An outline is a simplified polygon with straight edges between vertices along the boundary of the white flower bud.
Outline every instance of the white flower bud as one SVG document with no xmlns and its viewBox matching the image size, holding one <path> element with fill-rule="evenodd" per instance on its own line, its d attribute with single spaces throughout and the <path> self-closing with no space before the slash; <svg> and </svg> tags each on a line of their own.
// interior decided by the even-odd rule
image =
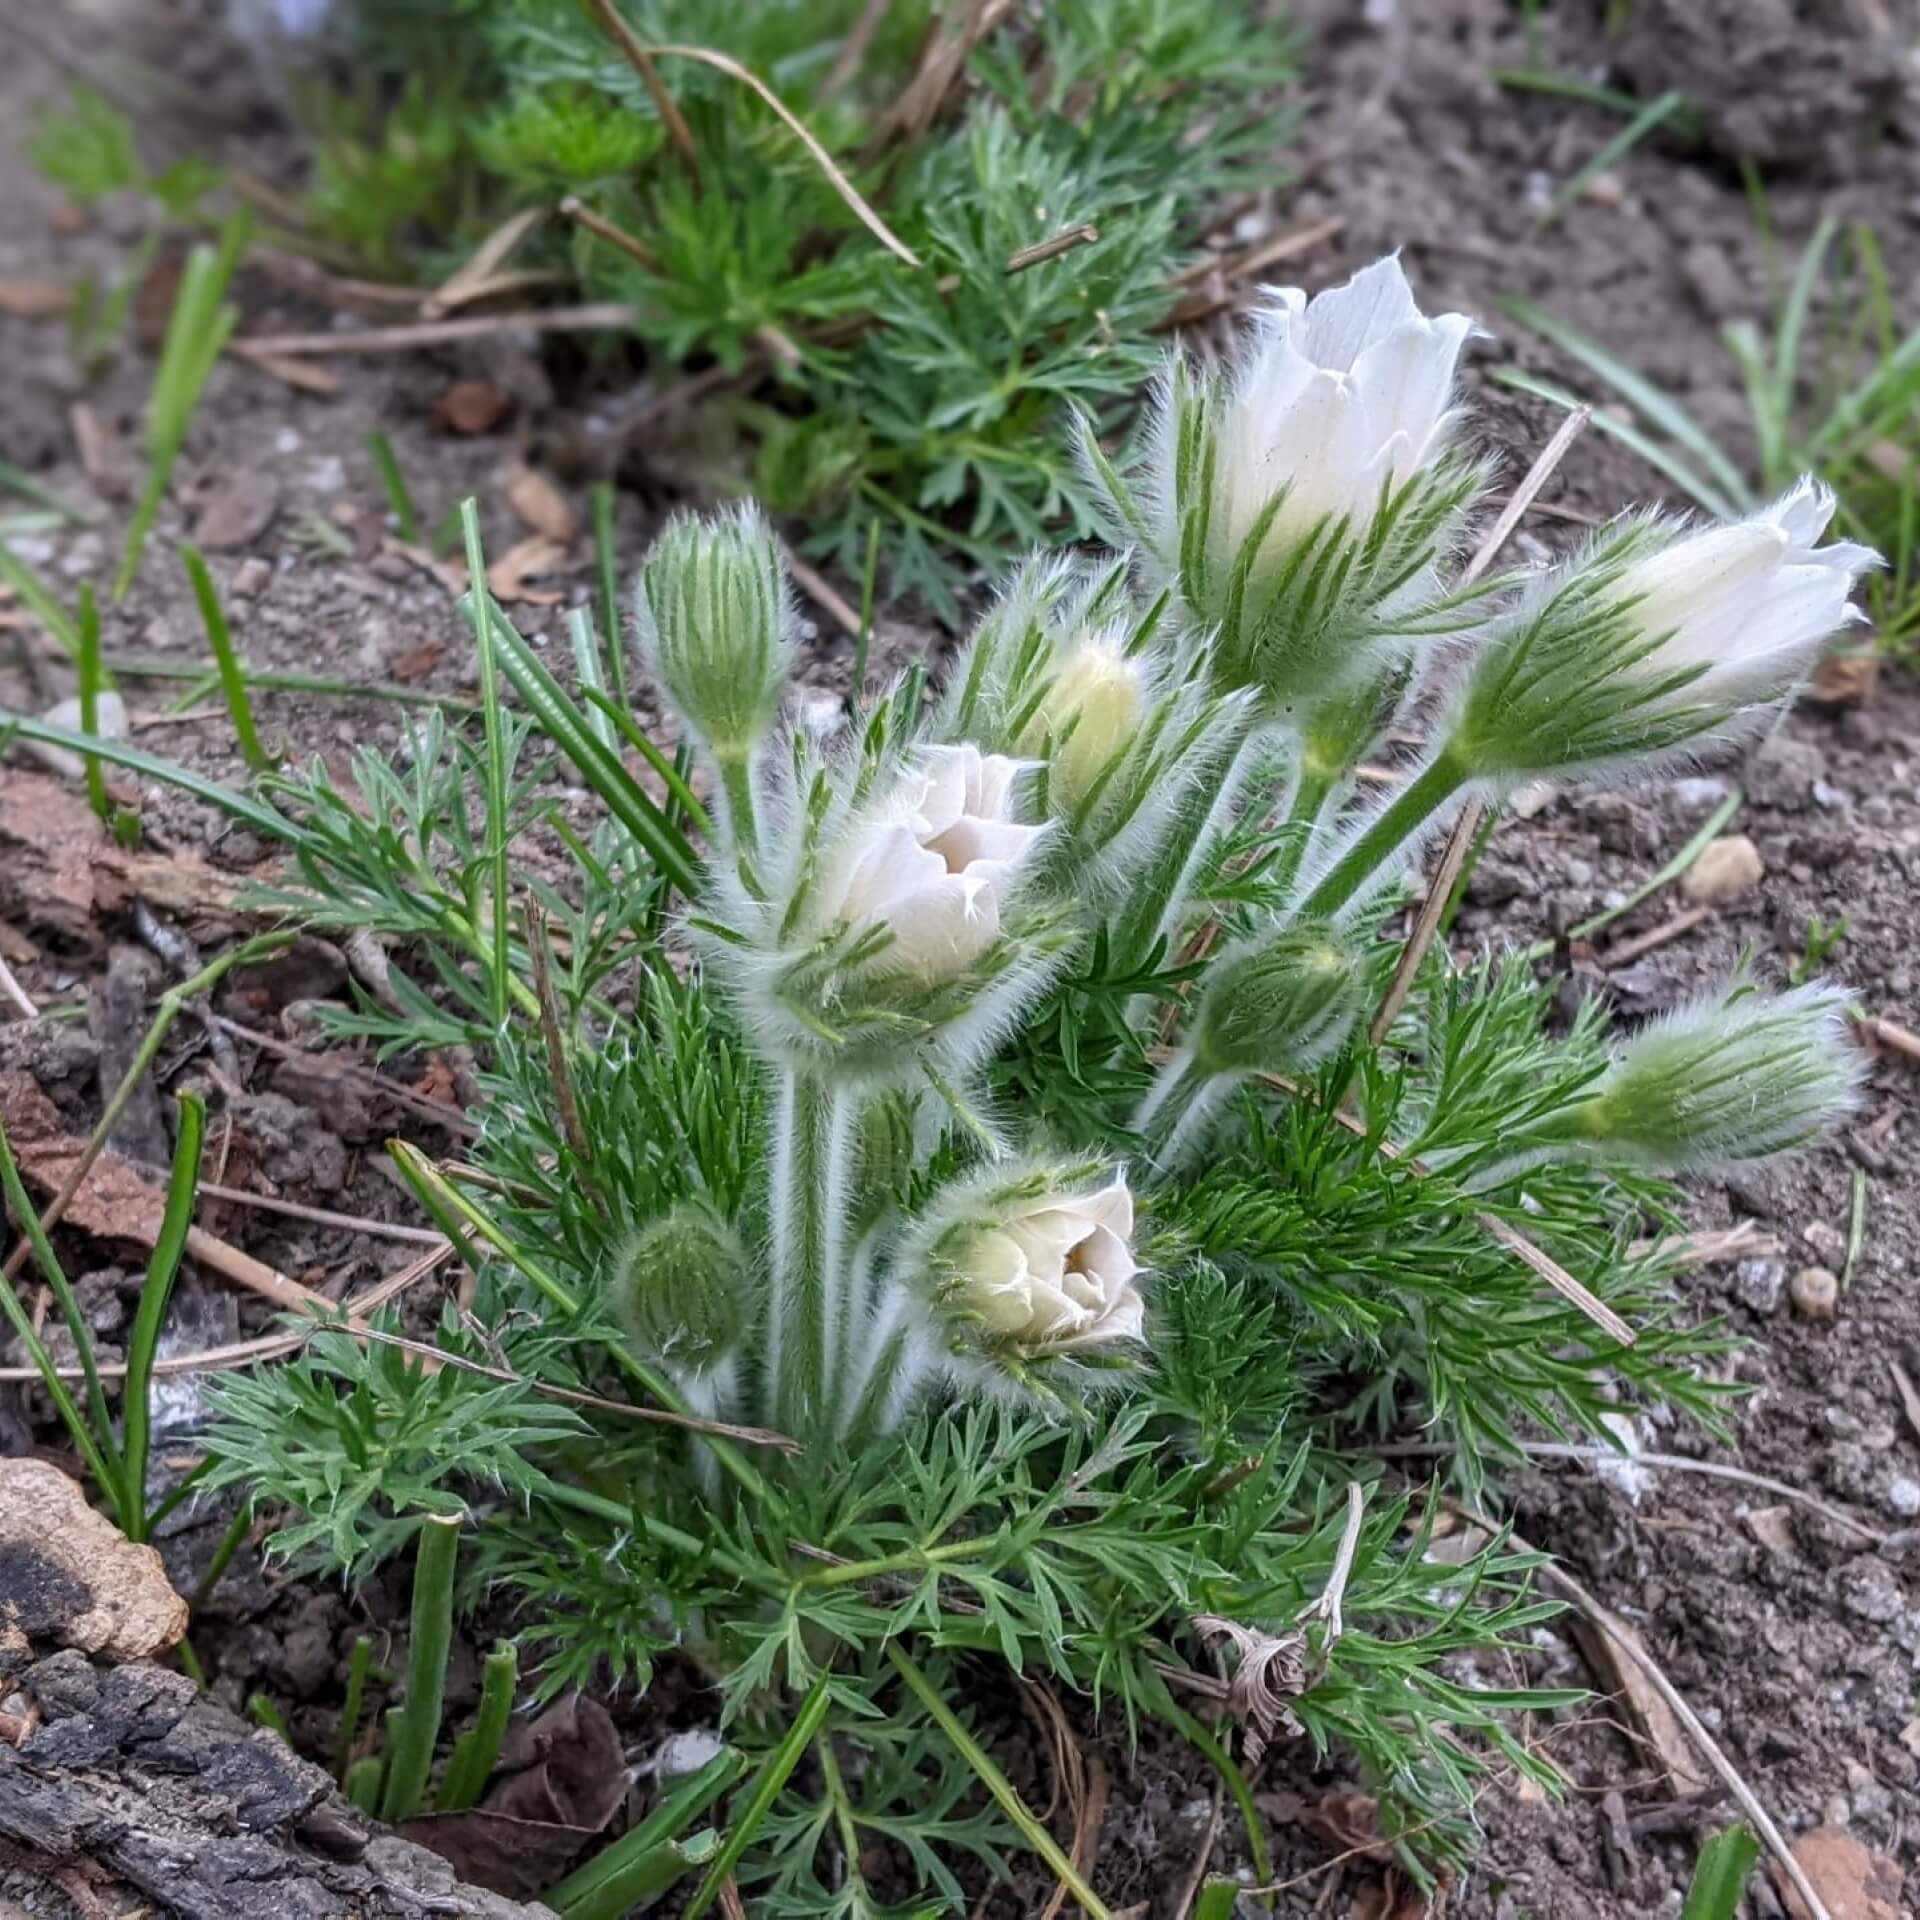
<svg viewBox="0 0 1920 1920">
<path fill-rule="evenodd" d="M 743 761 L 772 729 L 792 659 L 794 618 L 778 542 L 765 517 L 750 504 L 709 518 L 677 514 L 657 539 L 643 564 L 636 597 L 637 625 L 647 663 L 688 726 L 720 761 Z"/>
<path fill-rule="evenodd" d="M 1838 629 L 1865 618 L 1849 600 L 1858 575 L 1881 562 L 1873 550 L 1849 541 L 1817 546 L 1836 508 L 1832 491 L 1812 477 L 1803 477 L 1791 491 L 1747 519 L 1682 535 L 1626 568 L 1618 586 L 1637 631 L 1658 644 L 1638 670 L 1649 674 L 1698 667 L 1702 675 L 1685 690 L 1687 699 L 1731 706 L 1770 700 L 1793 688 L 1809 671 L 1820 644 Z"/>
<path fill-rule="evenodd" d="M 1021 763 L 968 745 L 922 747 L 913 766 L 868 816 L 856 822 L 837 853 L 834 873 L 819 897 L 817 912 L 826 923 L 882 924 L 893 936 L 878 963 L 934 981 L 961 973 L 982 957 L 1001 935 L 1003 907 L 1045 830 L 1013 819 L 1012 788 Z"/>
<path fill-rule="evenodd" d="M 1650 1023 L 1624 1042 L 1592 1094 L 1572 1108 L 1557 1131 L 1598 1149 L 1665 1172 L 1754 1161 L 1807 1146 L 1854 1108 L 1864 1073 L 1861 1051 L 1848 1032 L 1849 995 L 1815 983 L 1772 997 L 1737 983 Z"/>
<path fill-rule="evenodd" d="M 998 1192 L 971 1190 L 972 1214 L 949 1227 L 935 1243 L 933 1265 L 937 1295 L 944 1313 L 959 1329 L 970 1329 L 987 1349 L 1002 1348 L 1026 1362 L 1137 1340 L 1143 1332 L 1145 1307 L 1137 1282 L 1140 1268 L 1133 1255 L 1134 1202 L 1123 1175 L 1116 1172 L 1105 1187 L 1085 1191 L 1078 1169 L 1043 1172 Z"/>
<path fill-rule="evenodd" d="M 1134 737 L 1140 725 L 1146 693 L 1143 671 L 1111 637 L 1088 637 L 1069 653 L 1047 690 L 1021 744 L 1037 756 L 1051 747 L 1050 792 L 1055 806 L 1067 810 L 1085 796 Z"/>
</svg>

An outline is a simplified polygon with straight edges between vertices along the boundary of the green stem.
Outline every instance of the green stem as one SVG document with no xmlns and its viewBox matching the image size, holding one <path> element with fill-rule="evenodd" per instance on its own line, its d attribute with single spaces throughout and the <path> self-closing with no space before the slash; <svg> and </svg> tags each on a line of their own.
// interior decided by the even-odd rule
<svg viewBox="0 0 1920 1920">
<path fill-rule="evenodd" d="M 1165 940 L 1170 955 L 1187 913 L 1205 854 L 1218 833 L 1232 818 L 1258 737 L 1250 715 L 1242 715 L 1235 723 L 1211 802 L 1203 813 L 1183 815 L 1162 852 L 1148 881 L 1146 897 L 1150 906 L 1159 905 L 1153 936 Z"/>
<path fill-rule="evenodd" d="M 1257 1883 L 1269 1883 L 1276 1877 L 1262 1822 L 1247 1779 L 1215 1735 L 1199 1721 L 1171 1700 L 1163 1700 L 1153 1711 L 1187 1739 L 1212 1764 L 1237 1806 L 1248 1838 L 1250 1858 Z"/>
<path fill-rule="evenodd" d="M 333 1771 L 336 1781 L 345 1789 L 353 1762 L 352 1755 L 358 1736 L 366 1685 L 371 1665 L 373 1643 L 370 1635 L 357 1635 L 351 1651 L 348 1680 L 338 1733 Z"/>
<path fill-rule="evenodd" d="M 1109 1908 L 1102 1902 L 1058 1843 L 1026 1806 L 989 1754 L 980 1746 L 899 1643 L 893 1641 L 886 1649 L 888 1659 L 993 1797 L 1064 1886 L 1079 1901 L 1089 1920 L 1114 1920 Z"/>
<path fill-rule="evenodd" d="M 470 614 L 476 643 L 485 733 L 487 850 L 491 869 L 490 902 L 492 925 L 489 977 L 495 1026 L 504 1029 L 509 1011 L 509 981 L 508 810 L 506 727 L 502 709 L 493 628 L 493 617 L 475 500 L 470 497 L 461 503 L 461 519 L 469 577 Z"/>
<path fill-rule="evenodd" d="M 1327 875 L 1322 878 L 1299 908 L 1303 915 L 1330 916 L 1346 905 L 1372 876 L 1466 783 L 1467 773 L 1444 751 L 1414 778 L 1359 836 Z"/>
<path fill-rule="evenodd" d="M 1310 766 L 1303 771 L 1280 836 L 1279 847 L 1271 872 L 1276 891 L 1282 895 L 1290 892 L 1328 804 L 1339 782 L 1339 775 L 1318 771 Z"/>
<path fill-rule="evenodd" d="M 453 1587 L 463 1517 L 429 1516 L 419 1535 L 410 1618 L 408 1671 L 404 1709 L 391 1745 L 380 1816 L 392 1825 L 414 1816 L 423 1801 L 441 1721 L 453 1615 Z"/>
<path fill-rule="evenodd" d="M 275 763 L 262 744 L 255 725 L 245 675 L 235 654 L 230 629 L 204 557 L 193 546 L 180 548 L 181 561 L 189 580 L 215 660 L 220 684 L 245 764 L 252 773 L 269 771 Z"/>
<path fill-rule="evenodd" d="M 759 846 L 759 818 L 753 753 L 749 750 L 731 748 L 725 751 L 713 750 L 720 781 L 719 794 L 727 837 L 736 851 L 752 855 Z"/>
<path fill-rule="evenodd" d="M 242 1503 L 222 1537 L 195 1587 L 189 1602 L 189 1615 L 196 1615 L 203 1609 L 245 1538 L 252 1522 L 252 1514 L 246 1505 Z"/>
<path fill-rule="evenodd" d="M 1151 1088 L 1130 1122 L 1130 1130 L 1142 1138 L 1152 1164 L 1168 1174 L 1188 1159 L 1207 1137 L 1206 1121 L 1233 1084 L 1233 1076 L 1210 1071 L 1199 1063 L 1191 1048 L 1184 1048 L 1161 1066 Z"/>
<path fill-rule="evenodd" d="M 774 1298 L 770 1320 L 768 1366 L 775 1424 L 801 1437 L 821 1429 L 827 1359 L 827 1178 L 831 1096 L 814 1077 L 791 1069 L 784 1072 L 776 1098 L 774 1138 L 769 1164 Z"/>
<path fill-rule="evenodd" d="M 474 1726 L 457 1738 L 436 1802 L 437 1812 L 467 1811 L 477 1803 L 497 1763 L 510 1718 L 518 1674 L 517 1651 L 511 1643 L 502 1643 L 491 1652 L 484 1663 L 481 1698 Z"/>
</svg>

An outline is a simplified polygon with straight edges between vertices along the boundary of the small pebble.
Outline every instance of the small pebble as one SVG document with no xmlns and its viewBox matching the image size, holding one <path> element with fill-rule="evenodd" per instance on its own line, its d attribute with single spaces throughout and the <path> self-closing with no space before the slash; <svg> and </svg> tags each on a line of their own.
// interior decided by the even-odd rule
<svg viewBox="0 0 1920 1920">
<path fill-rule="evenodd" d="M 1884 1498 L 1887 1509 L 1895 1518 L 1910 1519 L 1920 1516 L 1920 1481 L 1908 1475 L 1897 1475 L 1888 1483 Z"/>
<path fill-rule="evenodd" d="M 1755 1258 L 1740 1261 L 1735 1270 L 1734 1293 L 1741 1303 L 1758 1315 L 1771 1315 L 1778 1310 L 1786 1280 L 1786 1270 L 1783 1262 L 1773 1259 Z"/>
<path fill-rule="evenodd" d="M 1565 869 L 1566 882 L 1571 886 L 1582 887 L 1590 886 L 1594 878 L 1594 870 L 1589 862 L 1575 858 L 1567 861 Z"/>
<path fill-rule="evenodd" d="M 1837 1315 L 1838 1283 L 1834 1274 L 1826 1268 L 1811 1266 L 1797 1271 L 1791 1283 L 1791 1297 L 1794 1309 L 1803 1319 L 1818 1323 L 1831 1322 Z M 1749 1265 L 1774 1263 L 1746 1262 L 1742 1267 Z"/>
<path fill-rule="evenodd" d="M 1812 796 L 1818 806 L 1829 811 L 1841 810 L 1852 805 L 1852 796 L 1844 789 L 1823 780 L 1817 780 L 1812 787 Z"/>
<path fill-rule="evenodd" d="M 1727 835 L 1710 842 L 1680 882 L 1680 893 L 1690 904 L 1722 904 L 1742 896 L 1762 879 L 1765 869 L 1760 855 L 1752 840 L 1745 835 Z"/>
<path fill-rule="evenodd" d="M 1835 1228 L 1826 1222 L 1815 1220 L 1801 1229 L 1801 1236 L 1823 1266 L 1835 1267 L 1843 1260 L 1846 1246 L 1845 1237 Z"/>
</svg>

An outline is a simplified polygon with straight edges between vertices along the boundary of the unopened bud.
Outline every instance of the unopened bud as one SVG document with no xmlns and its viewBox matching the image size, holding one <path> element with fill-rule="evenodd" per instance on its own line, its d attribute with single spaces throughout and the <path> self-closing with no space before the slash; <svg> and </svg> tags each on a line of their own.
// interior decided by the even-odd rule
<svg viewBox="0 0 1920 1920">
<path fill-rule="evenodd" d="M 636 597 L 638 626 L 648 665 L 687 723 L 721 760 L 743 759 L 772 729 L 793 652 L 793 616 L 778 541 L 762 513 L 749 505 L 711 518 L 677 515 L 657 539 L 644 562 Z"/>
<path fill-rule="evenodd" d="M 1087 794 L 1115 757 L 1132 740 L 1140 724 L 1143 701 L 1142 674 L 1138 665 L 1110 640 L 1088 639 L 1072 652 L 1051 685 L 1022 744 L 1025 750 L 1040 754 L 1052 743 L 1051 792 L 1058 807 L 1070 808 Z"/>
<path fill-rule="evenodd" d="M 1368 977 L 1359 955 L 1342 931 L 1327 923 L 1303 922 L 1268 933 L 1223 956 L 1211 969 L 1196 1018 L 1192 1043 L 1195 1066 L 1206 1075 L 1308 1071 L 1332 1054 L 1347 1038 L 1362 1010 Z"/>
<path fill-rule="evenodd" d="M 611 1295 L 612 1308 L 640 1348 L 690 1372 L 704 1372 L 723 1360 L 737 1344 L 744 1328 L 738 1293 L 750 1270 L 746 1254 L 732 1228 L 703 1202 L 688 1200 L 638 1230 L 618 1257 Z"/>
</svg>

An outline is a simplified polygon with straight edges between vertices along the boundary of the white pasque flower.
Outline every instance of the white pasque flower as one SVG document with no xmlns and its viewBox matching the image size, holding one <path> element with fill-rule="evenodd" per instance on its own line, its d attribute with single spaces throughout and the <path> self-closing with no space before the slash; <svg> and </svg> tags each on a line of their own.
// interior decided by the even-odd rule
<svg viewBox="0 0 1920 1920">
<path fill-rule="evenodd" d="M 1684 535 L 1625 569 L 1618 590 L 1633 602 L 1628 615 L 1641 633 L 1660 642 L 1641 670 L 1659 672 L 1697 666 L 1705 670 L 1686 692 L 1692 701 L 1743 703 L 1769 697 L 1795 684 L 1807 671 L 1820 644 L 1838 628 L 1865 618 L 1849 601 L 1857 577 L 1881 561 L 1871 548 L 1847 541 L 1817 546 L 1836 508 L 1832 491 L 1811 477 L 1803 477 L 1788 493 L 1747 518 Z"/>
<path fill-rule="evenodd" d="M 1144 1322 L 1144 1302 L 1135 1281 L 1140 1270 L 1131 1249 L 1135 1205 L 1123 1175 L 1117 1174 L 1106 1188 L 1081 1196 L 1048 1195 L 1015 1204 L 970 1241 L 960 1263 L 966 1305 L 986 1327 L 1030 1352 L 1059 1352 L 1140 1337 Z"/>
<path fill-rule="evenodd" d="M 1309 301 L 1299 288 L 1270 289 L 1277 304 L 1258 317 L 1254 346 L 1241 365 L 1221 422 L 1219 452 L 1222 531 L 1236 550 L 1278 489 L 1287 488 L 1267 542 L 1286 547 L 1324 515 L 1351 516 L 1357 527 L 1371 516 L 1384 484 L 1399 484 L 1442 451 L 1452 419 L 1456 363 L 1475 323 L 1463 313 L 1423 317 L 1396 256 L 1388 256 Z"/>
<path fill-rule="evenodd" d="M 1004 901 L 1045 829 L 1012 819 L 1011 790 L 1023 763 L 1006 756 L 986 754 L 970 744 L 920 748 L 914 765 L 872 815 L 856 823 L 840 853 L 836 876 L 823 895 L 827 917 L 855 925 L 881 922 L 895 935 L 881 962 L 934 979 L 950 977 L 974 963 L 999 938 Z"/>
</svg>

